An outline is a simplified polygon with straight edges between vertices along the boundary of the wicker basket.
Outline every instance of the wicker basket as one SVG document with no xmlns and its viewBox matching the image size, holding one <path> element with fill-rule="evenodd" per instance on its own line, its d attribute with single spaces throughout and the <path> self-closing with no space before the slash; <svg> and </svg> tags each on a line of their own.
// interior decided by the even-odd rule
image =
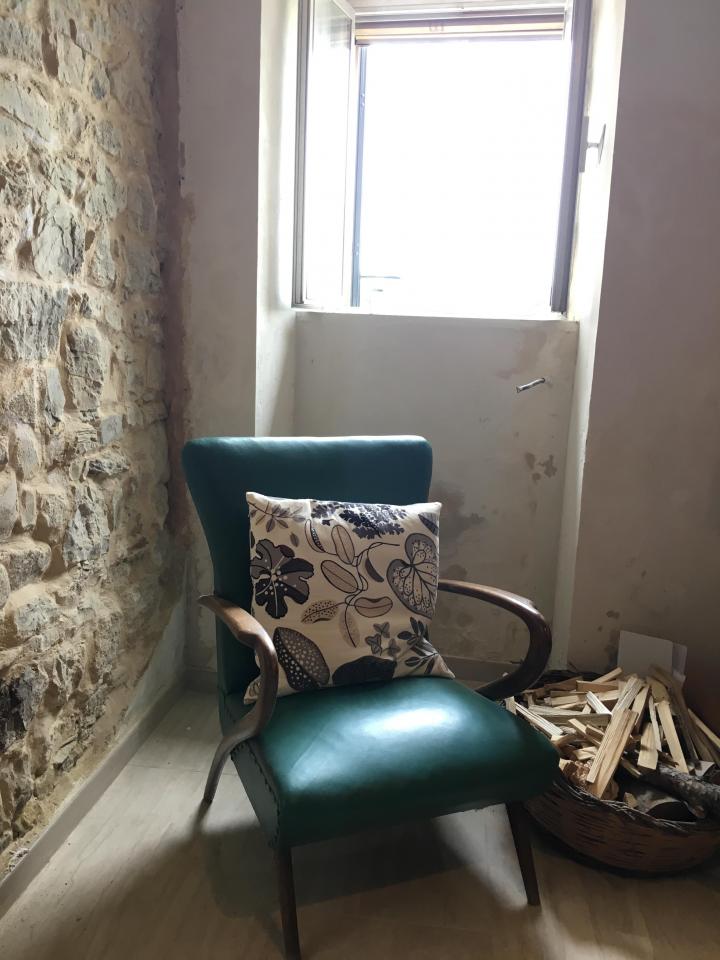
<svg viewBox="0 0 720 960">
<path fill-rule="evenodd" d="M 653 875 L 678 872 L 699 865 L 720 850 L 720 822 L 713 820 L 683 823 L 658 819 L 630 808 L 623 803 L 600 800 L 578 789 L 563 778 L 558 778 L 549 791 L 525 803 L 526 809 L 537 823 L 569 847 L 586 857 L 612 867 L 638 874 Z"/>
</svg>

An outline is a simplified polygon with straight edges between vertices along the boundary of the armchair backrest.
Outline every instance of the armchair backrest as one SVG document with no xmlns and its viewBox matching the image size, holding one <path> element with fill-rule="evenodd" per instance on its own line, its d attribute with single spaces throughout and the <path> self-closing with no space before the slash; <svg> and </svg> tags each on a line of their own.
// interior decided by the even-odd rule
<svg viewBox="0 0 720 960">
<path fill-rule="evenodd" d="M 432 467 L 431 447 L 424 438 L 408 436 L 380 437 L 308 438 L 206 438 L 189 441 L 183 451 L 183 468 L 210 550 L 214 573 L 214 592 L 250 611 L 252 593 L 249 572 L 249 520 L 245 495 L 248 490 L 276 497 L 401 504 L 427 501 Z M 225 694 L 241 692 L 258 673 L 251 651 L 237 643 L 222 624 L 217 624 L 217 661 L 219 686 Z"/>
</svg>

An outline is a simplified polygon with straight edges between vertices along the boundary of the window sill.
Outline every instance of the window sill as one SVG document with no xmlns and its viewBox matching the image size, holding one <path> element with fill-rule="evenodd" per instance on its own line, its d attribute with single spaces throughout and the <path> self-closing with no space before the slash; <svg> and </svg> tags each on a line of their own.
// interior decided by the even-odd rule
<svg viewBox="0 0 720 960">
<path fill-rule="evenodd" d="M 551 321 L 573 324 L 577 322 L 564 314 L 547 310 L 534 313 L 530 312 L 485 313 L 481 314 L 457 313 L 450 314 L 432 313 L 390 312 L 371 312 L 356 308 L 327 309 L 305 306 L 293 306 L 298 318 L 334 318 L 340 322 L 357 318 L 373 320 L 404 321 L 431 321 L 435 323 L 452 322 L 487 325 L 511 326 L 544 323 Z"/>
</svg>

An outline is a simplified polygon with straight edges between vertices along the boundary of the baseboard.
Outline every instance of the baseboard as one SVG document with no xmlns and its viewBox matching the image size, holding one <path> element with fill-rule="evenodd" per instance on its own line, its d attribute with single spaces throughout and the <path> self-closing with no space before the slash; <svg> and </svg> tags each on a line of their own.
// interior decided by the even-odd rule
<svg viewBox="0 0 720 960">
<path fill-rule="evenodd" d="M 181 680 L 164 692 L 153 705 L 125 731 L 94 772 L 74 789 L 61 805 L 57 814 L 14 867 L 0 882 L 0 916 L 1 918 L 42 869 L 53 855 L 65 842 L 70 834 L 113 782 L 144 741 L 180 696 L 184 686 Z"/>
</svg>

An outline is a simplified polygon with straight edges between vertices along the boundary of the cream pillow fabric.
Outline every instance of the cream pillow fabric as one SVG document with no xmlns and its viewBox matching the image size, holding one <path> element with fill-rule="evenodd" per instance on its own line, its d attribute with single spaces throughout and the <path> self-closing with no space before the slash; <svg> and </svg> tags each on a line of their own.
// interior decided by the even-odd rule
<svg viewBox="0 0 720 960">
<path fill-rule="evenodd" d="M 268 630 L 276 649 L 280 666 L 279 696 L 337 685 L 392 679 L 412 675 L 454 676 L 429 641 L 428 628 L 434 612 L 437 591 L 440 502 L 402 506 L 272 498 L 250 492 L 246 494 L 250 518 L 250 572 L 253 589 L 252 615 Z M 249 685 L 244 699 L 249 703 L 258 697 L 259 678 Z"/>
</svg>

